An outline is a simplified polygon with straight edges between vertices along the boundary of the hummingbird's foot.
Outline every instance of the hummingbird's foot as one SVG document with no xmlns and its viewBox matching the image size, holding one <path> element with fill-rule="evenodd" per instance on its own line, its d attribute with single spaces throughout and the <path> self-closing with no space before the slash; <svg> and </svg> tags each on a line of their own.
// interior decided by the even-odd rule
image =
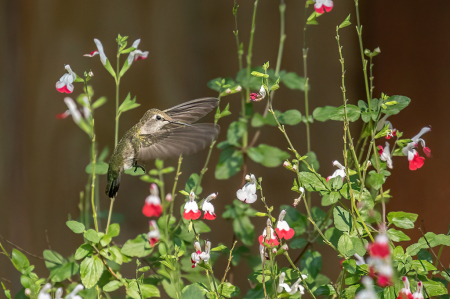
<svg viewBox="0 0 450 299">
<path fill-rule="evenodd" d="M 142 169 L 145 174 L 146 170 L 143 166 L 139 165 L 138 166 L 136 163 L 134 172 L 136 172 L 138 168 Z"/>
</svg>

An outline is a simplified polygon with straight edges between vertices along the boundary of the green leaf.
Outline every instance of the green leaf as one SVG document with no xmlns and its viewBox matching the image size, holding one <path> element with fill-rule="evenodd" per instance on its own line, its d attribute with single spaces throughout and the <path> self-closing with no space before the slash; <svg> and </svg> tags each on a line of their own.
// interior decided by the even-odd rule
<svg viewBox="0 0 450 299">
<path fill-rule="evenodd" d="M 107 100 L 105 96 L 101 97 L 94 102 L 91 107 L 92 109 L 96 109 L 100 107 L 105 104 Z"/>
<path fill-rule="evenodd" d="M 9 299 L 11 299 L 11 295 L 9 290 L 7 290 L 3 283 L 4 282 L 1 282 L 4 292 L 5 296 Z"/>
<path fill-rule="evenodd" d="M 248 156 L 254 161 L 263 165 L 267 167 L 276 167 L 282 164 L 285 160 L 289 158 L 289 154 L 283 151 L 278 148 L 263 144 L 261 144 L 256 147 L 252 147 L 248 148 Z"/>
<path fill-rule="evenodd" d="M 103 287 L 103 291 L 108 292 L 112 292 L 116 290 L 122 286 L 123 284 L 122 282 L 115 280 L 109 282 L 104 286 Z"/>
<path fill-rule="evenodd" d="M 330 106 L 320 107 L 316 108 L 313 112 L 313 116 L 316 120 L 320 121 L 333 120 L 339 121 L 343 121 L 344 115 L 345 115 L 344 111 L 344 107 L 343 105 L 339 107 L 334 107 Z M 349 121 L 352 122 L 357 121 L 360 116 L 361 112 L 360 108 L 354 105 L 347 105 L 347 116 Z"/>
<path fill-rule="evenodd" d="M 140 104 L 136 103 L 136 97 L 134 97 L 131 101 L 131 97 L 129 92 L 127 96 L 125 99 L 121 104 L 119 107 L 118 112 L 119 117 L 121 113 L 131 110 L 140 106 Z"/>
<path fill-rule="evenodd" d="M 240 84 L 243 88 L 254 90 L 259 90 L 261 86 L 261 78 L 251 76 L 247 79 L 247 70 L 248 69 L 244 68 L 242 70 L 238 71 L 236 78 L 236 82 Z M 262 66 L 260 66 L 252 69 L 251 71 L 254 71 L 263 72 Z"/>
<path fill-rule="evenodd" d="M 368 179 L 369 184 L 376 190 L 379 190 L 384 183 L 385 181 L 385 176 L 381 173 L 376 173 L 375 171 L 371 171 L 369 174 L 370 176 Z"/>
<path fill-rule="evenodd" d="M 197 183 L 199 179 L 199 175 L 195 173 L 192 173 L 189 178 L 185 185 L 185 190 L 188 194 L 193 190 Z M 202 188 L 201 186 L 198 186 L 196 192 L 195 190 L 196 195 L 197 195 L 201 194 L 203 189 Z"/>
<path fill-rule="evenodd" d="M 333 215 L 335 227 L 341 231 L 346 232 L 350 232 L 352 228 L 352 219 L 350 214 L 343 208 L 339 206 L 336 206 L 333 211 Z"/>
<path fill-rule="evenodd" d="M 79 234 L 84 232 L 85 228 L 85 227 L 82 223 L 75 221 L 67 221 L 66 224 L 74 233 Z"/>
<path fill-rule="evenodd" d="M 311 191 L 323 191 L 327 190 L 326 182 L 327 181 L 318 174 L 317 175 L 313 173 L 309 172 L 300 172 L 299 175 L 300 183 L 304 186 L 306 190 Z"/>
<path fill-rule="evenodd" d="M 312 278 L 316 278 L 320 271 L 322 266 L 322 258 L 320 253 L 316 251 L 308 250 L 303 256 L 301 259 L 300 265 L 300 269 L 306 270 L 309 275 L 311 275 Z"/>
<path fill-rule="evenodd" d="M 224 245 L 219 245 L 219 246 L 212 248 L 211 251 L 224 251 L 228 248 Z"/>
<path fill-rule="evenodd" d="M 111 237 L 115 237 L 119 235 L 120 231 L 120 225 L 116 223 L 114 223 L 109 226 L 107 235 Z"/>
<path fill-rule="evenodd" d="M 137 236 L 134 240 L 128 240 L 124 245 L 121 250 L 122 254 L 124 254 L 131 257 L 143 257 L 148 255 L 152 252 L 152 248 L 151 248 L 148 240 L 146 234 L 142 234 Z"/>
<path fill-rule="evenodd" d="M 201 287 L 197 284 L 192 284 L 187 286 L 182 290 L 181 299 L 202 298 L 204 298 L 204 293 Z"/>
<path fill-rule="evenodd" d="M 333 286 L 329 284 L 323 286 L 321 286 L 316 289 L 313 293 L 316 296 L 330 296 L 336 294 L 336 292 Z"/>
<path fill-rule="evenodd" d="M 396 226 L 400 228 L 409 229 L 415 228 L 414 227 L 414 223 L 417 219 L 418 215 L 413 213 L 399 212 L 389 212 L 387 216 L 388 221 Z"/>
<path fill-rule="evenodd" d="M 255 238 L 254 225 L 250 222 L 250 218 L 247 216 L 242 216 L 244 217 L 239 217 L 234 219 L 233 222 L 233 228 L 236 235 L 244 244 L 245 245 L 250 246 L 252 245 Z"/>
<path fill-rule="evenodd" d="M 339 25 L 339 28 L 343 28 L 348 26 L 351 25 L 350 19 L 350 15 L 352 14 L 349 14 L 345 20 Z"/>
<path fill-rule="evenodd" d="M 386 102 L 390 102 L 394 101 L 398 103 L 397 104 L 391 105 L 387 105 L 385 110 L 383 107 L 382 112 L 388 115 L 393 115 L 397 114 L 403 109 L 407 107 L 411 101 L 411 99 L 407 97 L 403 96 L 395 95 L 394 96 L 390 96 L 386 101 Z"/>
<path fill-rule="evenodd" d="M 155 162 L 155 167 L 159 170 L 163 169 L 164 165 L 164 161 L 160 159 L 156 159 Z"/>
<path fill-rule="evenodd" d="M 429 271 L 433 271 L 438 269 L 437 268 L 429 262 L 425 260 L 413 260 L 411 264 L 411 268 L 412 270 L 416 270 L 419 273 L 417 274 L 427 275 Z"/>
<path fill-rule="evenodd" d="M 353 255 L 353 245 L 352 241 L 348 235 L 347 234 L 343 234 L 340 238 L 338 244 L 338 251 L 342 254 L 347 255 L 345 256 Z"/>
<path fill-rule="evenodd" d="M 121 265 L 123 262 L 123 256 L 120 251 L 120 250 L 117 246 L 113 246 L 108 248 L 103 248 L 100 252 L 101 255 L 108 259 L 113 261 L 119 265 Z"/>
<path fill-rule="evenodd" d="M 306 81 L 305 78 L 301 77 L 294 72 L 290 72 L 281 76 L 280 80 L 287 88 L 291 89 L 304 91 L 305 89 L 305 85 Z"/>
<path fill-rule="evenodd" d="M 78 273 L 79 267 L 78 263 L 73 262 L 69 262 L 67 263 L 66 263 L 61 266 L 51 270 L 50 279 L 51 277 L 52 282 L 61 282 L 69 278 Z"/>
<path fill-rule="evenodd" d="M 215 91 L 220 92 L 221 90 L 220 91 L 222 84 L 222 80 L 224 80 L 224 84 L 222 85 L 227 85 L 234 86 L 235 84 L 234 80 L 231 78 L 223 78 L 219 77 L 209 81 L 207 84 L 208 87 Z M 223 88 L 222 91 L 224 90 Z"/>
<path fill-rule="evenodd" d="M 224 282 L 219 288 L 219 293 L 226 298 L 232 298 L 238 296 L 240 292 L 239 288 L 235 286 L 228 282 Z M 195 298 L 194 297 L 191 297 L 191 298 Z M 195 297 L 196 298 L 198 298 L 199 297 Z"/>
<path fill-rule="evenodd" d="M 355 274 L 357 269 L 356 262 L 354 259 L 348 259 L 344 261 L 343 260 L 342 265 L 347 272 L 351 274 Z M 345 236 L 344 234 L 343 236 Z"/>
<path fill-rule="evenodd" d="M 239 145 L 241 144 L 239 142 L 246 132 L 246 124 L 240 121 L 235 121 L 230 124 L 230 125 L 227 132 L 227 140 L 230 145 L 240 146 Z"/>
<path fill-rule="evenodd" d="M 94 249 L 90 244 L 86 243 L 84 244 L 83 244 L 76 250 L 75 257 L 74 255 L 75 260 L 79 260 L 85 257 L 90 254 L 94 251 Z"/>
<path fill-rule="evenodd" d="M 221 153 L 219 157 L 219 161 L 216 167 L 215 172 L 215 179 L 222 180 L 227 179 L 239 172 L 243 164 L 243 156 L 241 151 L 236 150 L 233 148 L 228 148 Z"/>
<path fill-rule="evenodd" d="M 400 231 L 392 228 L 387 231 L 387 234 L 390 240 L 395 241 L 393 242 L 407 241 L 412 240 L 406 234 L 401 231 Z"/>
<path fill-rule="evenodd" d="M 88 229 L 84 234 L 84 238 L 85 238 L 89 241 L 95 243 L 99 243 L 100 239 L 98 234 L 95 230 L 91 229 Z"/>
<path fill-rule="evenodd" d="M 327 206 L 331 205 L 335 203 L 341 198 L 341 194 L 338 192 L 332 191 L 334 192 L 328 193 L 327 193 L 322 197 L 322 201 L 321 202 L 322 206 Z"/>
<path fill-rule="evenodd" d="M 83 284 L 87 289 L 91 288 L 95 286 L 99 280 L 103 272 L 103 264 L 98 256 L 94 256 L 90 257 L 86 257 L 81 264 L 80 272 L 81 278 L 81 280 Z"/>
<path fill-rule="evenodd" d="M 296 238 L 298 239 L 294 239 L 289 245 L 290 248 L 292 249 L 296 249 L 301 248 L 307 245 L 308 243 L 308 241 L 306 239 L 302 238 Z"/>
<path fill-rule="evenodd" d="M 429 297 L 439 296 L 448 294 L 448 290 L 447 289 L 441 282 L 434 281 L 428 280 L 430 281 L 423 281 L 423 285 L 427 292 Z"/>
<path fill-rule="evenodd" d="M 108 170 L 109 164 L 105 162 L 97 162 L 95 166 L 95 173 L 98 175 L 102 175 L 106 174 Z M 91 162 L 90 164 L 87 165 L 85 169 L 86 173 L 91 174 L 92 174 L 93 170 L 93 166 Z"/>
<path fill-rule="evenodd" d="M 284 112 L 279 115 L 276 114 L 278 121 L 279 119 L 280 124 L 291 125 L 296 125 L 301 122 L 301 118 L 302 116 L 299 110 L 292 109 Z"/>
<path fill-rule="evenodd" d="M 50 270 L 51 270 L 64 264 L 65 263 L 67 263 L 67 261 L 63 256 L 56 252 L 51 250 L 44 250 L 43 255 L 46 260 L 45 263 L 46 267 Z"/>
<path fill-rule="evenodd" d="M 449 236 L 442 234 L 437 235 L 431 232 L 424 234 L 430 245 L 430 247 L 433 247 L 441 245 L 450 246 L 450 236 Z M 420 249 L 424 249 L 428 248 L 428 246 L 424 237 L 421 237 L 418 243 L 410 245 L 406 250 L 406 253 L 412 256 L 416 255 L 420 250 Z"/>
<path fill-rule="evenodd" d="M 25 255 L 16 249 L 14 248 L 12 251 L 12 257 L 11 255 L 12 262 L 16 269 L 21 272 L 24 273 L 30 265 L 29 261 Z"/>
</svg>

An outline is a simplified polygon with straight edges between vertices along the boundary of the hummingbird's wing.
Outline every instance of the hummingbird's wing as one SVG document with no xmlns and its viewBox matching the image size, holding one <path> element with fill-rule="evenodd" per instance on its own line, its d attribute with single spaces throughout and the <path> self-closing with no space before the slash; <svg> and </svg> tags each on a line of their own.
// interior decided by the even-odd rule
<svg viewBox="0 0 450 299">
<path fill-rule="evenodd" d="M 203 149 L 210 144 L 217 138 L 220 128 L 220 126 L 212 123 L 202 123 L 198 124 L 193 124 L 189 126 L 182 126 L 175 128 L 161 130 L 152 134 L 142 134 L 139 136 L 140 140 L 140 148 L 137 156 L 137 160 L 144 161 L 155 159 L 163 159 L 171 157 L 176 157 L 182 154 L 192 154 Z"/>
<path fill-rule="evenodd" d="M 173 107 L 169 109 L 162 111 L 171 117 L 174 121 L 178 121 L 184 123 L 190 124 L 195 122 L 204 116 L 217 106 L 220 101 L 216 98 L 201 98 L 192 100 Z"/>
</svg>

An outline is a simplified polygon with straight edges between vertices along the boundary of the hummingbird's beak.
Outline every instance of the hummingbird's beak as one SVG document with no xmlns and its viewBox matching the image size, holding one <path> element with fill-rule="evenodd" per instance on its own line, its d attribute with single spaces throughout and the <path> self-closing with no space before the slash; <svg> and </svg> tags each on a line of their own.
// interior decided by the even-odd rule
<svg viewBox="0 0 450 299">
<path fill-rule="evenodd" d="M 166 120 L 170 123 L 177 124 L 179 125 L 190 126 L 192 127 L 193 126 L 185 123 L 184 123 L 176 121 L 172 121 Z"/>
</svg>

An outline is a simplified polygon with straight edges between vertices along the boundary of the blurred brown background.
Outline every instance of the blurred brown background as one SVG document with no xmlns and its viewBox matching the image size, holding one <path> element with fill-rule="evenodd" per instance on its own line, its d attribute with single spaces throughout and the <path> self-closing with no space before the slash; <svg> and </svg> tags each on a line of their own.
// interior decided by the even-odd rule
<svg viewBox="0 0 450 299">
<path fill-rule="evenodd" d="M 101 64 L 98 57 L 88 58 L 81 56 L 95 49 L 93 37 L 101 40 L 110 59 L 114 62 L 116 33 L 129 36 L 129 42 L 141 37 L 140 49 L 150 51 L 148 60 L 135 62 L 121 82 L 121 102 L 129 91 L 142 106 L 121 116 L 120 136 L 151 107 L 166 108 L 194 98 L 217 95 L 205 85 L 211 79 L 221 76 L 234 77 L 238 67 L 234 36 L 233 1 L 67 1 L 45 0 L 38 1 L 2 0 L 0 10 L 1 69 L 0 92 L 1 141 L 0 150 L 0 235 L 33 253 L 40 255 L 47 248 L 46 229 L 51 247 L 66 256 L 73 254 L 81 240 L 64 226 L 69 214 L 78 218 L 79 193 L 85 187 L 87 176 L 83 169 L 88 163 L 89 139 L 70 119 L 56 120 L 55 115 L 66 110 L 62 95 L 55 90 L 55 83 L 64 73 L 64 64 L 68 64 L 80 75 L 86 70 L 93 69 L 95 98 L 105 95 L 109 102 L 96 113 L 96 130 L 100 149 L 114 143 L 114 81 Z M 409 96 L 413 102 L 400 114 L 389 119 L 407 138 L 414 136 L 424 126 L 431 125 L 434 130 L 424 136 L 432 152 L 432 158 L 426 159 L 424 168 L 409 172 L 407 158 L 395 158 L 392 174 L 388 181 L 393 197 L 387 211 L 403 210 L 419 214 L 418 224 L 423 219 L 426 229 L 438 233 L 447 233 L 450 217 L 447 155 L 450 151 L 448 70 L 450 66 L 448 1 L 425 2 L 403 1 L 360 1 L 364 46 L 372 50 L 379 45 L 382 54 L 374 59 L 375 98 L 382 92 Z M 335 1 L 334 11 L 319 18 L 320 25 L 308 27 L 310 94 L 310 110 L 320 106 L 341 104 L 340 81 L 340 67 L 334 29 L 352 12 L 352 24 L 356 23 L 353 1 Z M 118 244 L 148 230 L 148 219 L 141 214 L 141 209 L 148 192 L 148 185 L 137 178 L 125 176 L 114 210 L 125 215 Z M 261 0 L 257 11 L 253 66 L 269 61 L 275 66 L 279 37 L 279 1 Z M 286 40 L 281 69 L 302 74 L 302 30 L 304 22 L 303 1 L 286 0 Z M 315 122 L 312 126 L 312 149 L 316 152 L 321 164 L 320 172 L 325 176 L 333 172 L 331 161 L 342 156 L 342 127 L 335 122 Z M 348 98 L 352 104 L 365 97 L 356 31 L 353 24 L 340 32 L 346 61 Z M 249 172 L 263 177 L 266 197 L 270 205 L 291 204 L 295 195 L 290 189 L 293 177 L 281 168 L 267 169 L 249 161 Z M 225 205 L 231 203 L 240 184 L 240 174 L 227 181 L 216 181 L 213 177 L 219 151 L 214 150 L 208 171 L 203 182 L 204 194 L 219 191 L 220 195 L 215 204 L 217 213 L 221 216 Z M 279 110 L 298 109 L 304 114 L 303 93 L 282 88 L 276 95 L 274 107 Z M 239 34 L 247 50 L 253 1 L 239 1 Z M 207 235 L 214 245 L 220 242 L 231 245 L 232 225 L 219 218 L 210 224 L 213 231 Z M 201 169 L 206 155 L 205 151 L 184 159 L 180 188 L 184 184 L 188 175 Z M 339 259 L 324 246 L 320 246 L 323 258 L 323 273 L 335 280 L 339 270 Z M 9 287 L 15 293 L 20 289 L 19 274 L 5 257 L 0 256 L 0 277 L 14 281 Z M 223 120 L 219 142 L 225 138 L 225 127 L 238 116 L 239 96 L 225 97 L 221 105 L 230 102 L 232 115 Z M 259 142 L 287 147 L 285 140 L 276 128 L 265 128 Z M 250 270 L 244 262 L 233 270 L 235 282 L 244 294 L 249 287 L 246 278 Z M 300 153 L 306 152 L 305 127 L 301 124 L 288 131 Z M 49 274 L 40 260 L 29 258 L 43 277 Z M 106 209 L 110 202 L 103 194 L 105 176 L 100 181 L 102 209 Z M 217 263 L 216 276 L 222 276 L 225 262 L 223 258 Z M 264 219 L 255 219 L 256 234 L 263 230 Z M 445 249 L 443 254 L 445 266 L 450 262 L 450 249 Z M 409 232 L 414 242 L 422 235 L 415 229 Z M 82 91 L 81 84 L 75 84 L 74 98 Z M 256 111 L 263 111 L 264 103 L 254 104 Z M 253 207 L 262 211 L 262 204 L 258 201 Z M 354 136 L 360 131 L 358 125 L 353 126 Z M 176 165 L 176 160 L 168 160 L 165 164 Z M 178 196 L 175 211 L 182 204 Z M 256 241 L 253 249 L 257 255 Z M 316 197 L 313 204 L 320 204 Z M 290 255 L 296 256 L 300 249 Z"/>
</svg>

